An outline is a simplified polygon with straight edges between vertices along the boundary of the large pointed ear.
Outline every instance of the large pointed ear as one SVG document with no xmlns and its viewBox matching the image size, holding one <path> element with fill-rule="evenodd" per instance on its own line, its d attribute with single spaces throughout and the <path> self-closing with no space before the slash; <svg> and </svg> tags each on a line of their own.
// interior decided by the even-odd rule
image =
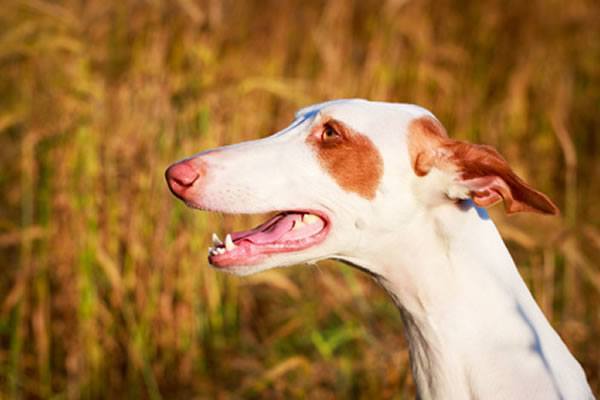
<svg viewBox="0 0 600 400">
<path fill-rule="evenodd" d="M 417 176 L 426 176 L 433 167 L 452 175 L 454 182 L 463 188 L 465 193 L 469 194 L 476 205 L 486 207 L 503 200 L 505 205 L 506 213 L 513 213 L 527 211 L 556 215 L 560 212 L 547 196 L 528 185 L 513 172 L 506 161 L 494 148 L 484 145 L 480 145 L 449 139 L 442 125 L 432 117 L 427 116 L 413 120 L 409 126 L 408 143 L 412 165 Z"/>
</svg>

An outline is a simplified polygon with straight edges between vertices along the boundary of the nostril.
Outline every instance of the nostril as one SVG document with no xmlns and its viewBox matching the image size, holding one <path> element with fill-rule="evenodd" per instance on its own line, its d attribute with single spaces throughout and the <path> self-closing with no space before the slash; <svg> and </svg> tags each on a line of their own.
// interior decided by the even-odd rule
<svg viewBox="0 0 600 400">
<path fill-rule="evenodd" d="M 175 184 L 181 187 L 187 188 L 193 185 L 195 181 L 199 178 L 199 174 L 192 166 L 185 162 L 181 162 L 173 165 L 167 169 L 166 174 L 165 174 L 168 182 L 172 189 L 174 189 Z"/>
</svg>

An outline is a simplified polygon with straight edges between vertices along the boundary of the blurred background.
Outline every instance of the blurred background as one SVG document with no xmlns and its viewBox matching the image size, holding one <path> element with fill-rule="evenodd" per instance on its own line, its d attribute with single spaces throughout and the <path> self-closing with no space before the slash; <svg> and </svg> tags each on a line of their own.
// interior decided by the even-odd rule
<svg viewBox="0 0 600 400">
<path fill-rule="evenodd" d="M 380 1 L 250 0 L 106 1 L 98 0 L 3 0 L 0 15 L 0 398 L 98 399 L 103 398 L 193 399 L 264 398 L 347 398 L 396 399 L 413 398 L 414 390 L 399 314 L 384 292 L 362 273 L 332 262 L 239 278 L 219 274 L 207 266 L 206 255 L 210 234 L 247 228 L 259 220 L 189 210 L 169 193 L 162 173 L 171 162 L 206 148 L 265 136 L 288 125 L 298 107 L 332 98 L 355 97 L 417 103 L 434 111 L 453 137 L 495 145 L 526 180 L 552 197 L 563 211 L 559 218 L 525 215 L 506 218 L 498 207 L 492 212 L 522 274 L 544 311 L 584 367 L 595 393 L 600 390 L 600 161 L 600 2 L 593 0 Z"/>
</svg>

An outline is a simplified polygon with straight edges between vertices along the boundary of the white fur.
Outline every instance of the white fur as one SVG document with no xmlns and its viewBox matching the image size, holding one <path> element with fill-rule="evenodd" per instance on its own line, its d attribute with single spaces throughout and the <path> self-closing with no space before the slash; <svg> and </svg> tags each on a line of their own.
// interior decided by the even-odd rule
<svg viewBox="0 0 600 400">
<path fill-rule="evenodd" d="M 339 100 L 315 105 L 301 110 L 291 126 L 271 137 L 198 154 L 207 165 L 202 191 L 203 208 L 233 213 L 255 213 L 279 210 L 312 209 L 326 213 L 331 220 L 331 232 L 322 244 L 299 252 L 274 255 L 259 265 L 234 267 L 228 271 L 242 275 L 276 267 L 334 258 L 349 262 L 371 272 L 391 295 L 401 311 L 410 348 L 411 363 L 420 399 L 589 399 L 593 397 L 582 369 L 543 315 L 523 281 L 492 221 L 468 200 L 457 203 L 456 199 L 467 199 L 468 191 L 456 183 L 451 175 L 434 169 L 425 177 L 417 177 L 411 168 L 407 146 L 407 127 L 412 119 L 432 113 L 415 105 L 370 102 L 363 100 Z M 312 148 L 305 141 L 310 129 L 324 116 L 333 117 L 369 137 L 381 154 L 384 164 L 384 173 L 374 199 L 369 200 L 344 190 L 321 167 Z"/>
</svg>

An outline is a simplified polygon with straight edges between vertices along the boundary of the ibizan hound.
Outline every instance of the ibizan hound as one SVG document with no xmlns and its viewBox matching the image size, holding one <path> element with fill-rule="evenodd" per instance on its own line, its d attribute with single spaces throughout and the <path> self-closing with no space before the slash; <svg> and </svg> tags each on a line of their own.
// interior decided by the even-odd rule
<svg viewBox="0 0 600 400">
<path fill-rule="evenodd" d="M 557 215 L 557 207 L 544 195 L 523 182 L 493 148 L 450 139 L 439 121 L 428 111 L 415 105 L 374 102 L 355 99 L 330 101 L 300 110 L 290 126 L 268 138 L 206 151 L 172 165 L 165 174 L 171 191 L 191 207 L 226 213 L 254 213 L 279 212 L 274 218 L 251 230 L 228 234 L 223 244 L 215 235 L 208 259 L 219 270 L 244 276 L 275 267 L 314 262 L 328 258 L 341 260 L 369 272 L 388 291 L 401 312 L 410 349 L 411 365 L 420 399 L 593 399 L 584 371 L 542 313 L 525 284 L 494 225 L 483 208 L 503 200 L 507 213 L 530 211 Z"/>
</svg>

